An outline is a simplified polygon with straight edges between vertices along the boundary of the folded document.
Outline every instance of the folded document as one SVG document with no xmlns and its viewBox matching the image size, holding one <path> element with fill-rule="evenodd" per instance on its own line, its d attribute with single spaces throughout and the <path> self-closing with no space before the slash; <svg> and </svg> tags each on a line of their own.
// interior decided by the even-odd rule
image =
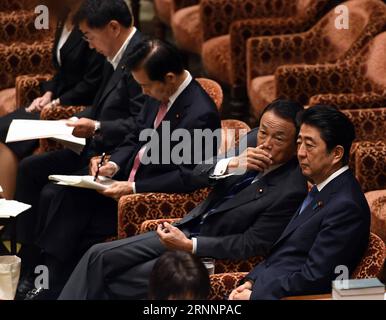
<svg viewBox="0 0 386 320">
<path fill-rule="evenodd" d="M 109 187 L 113 183 L 117 181 L 100 175 L 97 180 L 98 181 L 94 181 L 94 176 L 81 176 L 61 175 L 50 175 L 48 180 L 56 181 L 57 184 L 76 187 L 91 189 L 98 190 L 103 190 Z"/>
<path fill-rule="evenodd" d="M 12 200 L 0 199 L 0 218 L 4 218 L 15 217 L 21 213 L 27 210 L 32 206 L 27 204 Z"/>
<path fill-rule="evenodd" d="M 51 138 L 58 141 L 75 152 L 80 153 L 85 145 L 86 141 L 84 138 L 79 138 L 72 135 L 73 127 L 66 126 L 66 121 L 58 120 L 22 120 L 18 119 L 12 121 L 6 138 L 6 143 L 44 138 Z"/>
</svg>

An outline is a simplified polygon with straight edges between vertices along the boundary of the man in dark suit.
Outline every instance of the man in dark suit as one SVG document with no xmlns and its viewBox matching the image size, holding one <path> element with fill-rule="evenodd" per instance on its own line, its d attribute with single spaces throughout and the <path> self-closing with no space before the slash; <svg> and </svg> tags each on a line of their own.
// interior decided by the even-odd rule
<svg viewBox="0 0 386 320">
<path fill-rule="evenodd" d="M 61 294 L 60 299 L 146 298 L 148 278 L 154 264 L 160 255 L 168 249 L 176 249 L 192 252 L 201 257 L 212 257 L 218 259 L 245 259 L 259 255 L 265 255 L 281 233 L 306 194 L 306 182 L 295 159 L 297 130 L 295 118 L 302 107 L 296 103 L 278 100 L 268 106 L 261 117 L 260 128 L 251 131 L 240 144 L 247 145 L 237 157 L 223 158 L 196 167 L 197 173 L 207 180 L 211 180 L 215 187 L 207 199 L 194 209 L 184 218 L 173 226 L 169 224 L 159 226 L 157 232 L 150 232 L 114 242 L 95 245 L 85 254 L 75 269 Z M 237 176 L 240 168 L 247 169 L 246 173 Z"/>
<path fill-rule="evenodd" d="M 142 108 L 136 122 L 136 127 L 129 131 L 124 142 L 112 153 L 110 161 L 98 170 L 100 175 L 106 175 L 107 170 L 114 169 L 113 175 L 119 180 L 100 194 L 94 190 L 73 188 L 51 184 L 46 185 L 41 193 L 38 211 L 39 227 L 36 243 L 39 248 L 44 251 L 44 256 L 40 263 L 50 266 L 51 284 L 64 279 L 68 272 L 90 246 L 116 234 L 117 201 L 123 195 L 135 192 L 188 192 L 207 185 L 201 181 L 190 179 L 195 165 L 190 162 L 177 163 L 169 162 L 141 164 L 140 154 L 148 147 L 147 143 L 138 138 L 144 128 L 151 131 L 151 137 L 159 137 L 157 145 L 161 147 L 169 143 L 172 149 L 175 143 L 172 138 L 173 132 L 180 130 L 190 131 L 207 129 L 214 131 L 221 128 L 220 117 L 214 102 L 200 85 L 193 79 L 188 71 L 184 70 L 181 56 L 175 47 L 157 40 L 148 40 L 140 43 L 133 50 L 128 60 L 134 78 L 142 87 L 144 93 L 151 96 Z M 201 143 L 199 151 L 193 143 L 188 153 L 199 152 L 206 147 Z"/>
<path fill-rule="evenodd" d="M 88 172 L 88 164 L 91 157 L 95 155 L 110 151 L 122 141 L 127 131 L 135 125 L 135 118 L 139 112 L 143 98 L 140 87 L 126 69 L 127 59 L 134 47 L 142 40 L 142 36 L 133 26 L 132 16 L 128 7 L 124 0 L 111 1 L 103 0 L 85 0 L 74 18 L 91 46 L 108 58 L 104 66 L 102 83 L 92 105 L 76 116 L 81 119 L 70 122 L 74 129 L 75 135 L 88 138 L 86 146 L 80 155 L 66 149 L 28 157 L 21 161 L 17 179 L 17 186 L 15 198 L 20 201 L 31 204 L 32 208 L 18 218 L 18 231 L 19 241 L 24 244 L 20 254 L 23 259 L 23 273 L 28 273 L 28 269 L 36 264 L 34 260 L 40 250 L 33 245 L 36 226 L 38 222 L 37 210 L 41 191 L 48 182 L 48 175 L 53 174 L 72 174 Z"/>
<path fill-rule="evenodd" d="M 230 299 L 279 299 L 285 296 L 315 294 L 331 292 L 331 283 L 339 275 L 334 273 L 337 266 L 345 266 L 351 275 L 363 255 L 368 244 L 370 223 L 370 214 L 368 205 L 359 184 L 347 166 L 351 144 L 355 136 L 354 126 L 344 114 L 329 106 L 316 106 L 306 110 L 301 119 L 301 127 L 298 139 L 298 159 L 303 173 L 314 186 L 278 240 L 274 245 L 265 261 L 261 263 L 247 275 L 246 282 L 231 293 Z"/>
</svg>

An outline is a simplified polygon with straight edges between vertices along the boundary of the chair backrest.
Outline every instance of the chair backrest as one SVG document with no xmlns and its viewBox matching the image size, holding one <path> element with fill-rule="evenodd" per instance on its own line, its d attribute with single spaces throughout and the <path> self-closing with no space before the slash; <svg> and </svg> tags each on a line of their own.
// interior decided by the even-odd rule
<svg viewBox="0 0 386 320">
<path fill-rule="evenodd" d="M 369 278 L 373 278 L 378 276 L 382 268 L 386 255 L 386 248 L 385 244 L 381 238 L 371 232 L 370 235 L 368 247 L 362 259 L 352 275 L 352 278 L 357 279 Z"/>
<path fill-rule="evenodd" d="M 365 192 L 376 190 L 386 189 L 386 142 L 382 141 L 372 142 L 364 141 L 355 144 L 355 149 L 350 157 L 353 157 L 353 162 L 350 158 L 350 163 L 354 169 L 355 175 L 363 190 Z"/>
<path fill-rule="evenodd" d="M 196 78 L 196 79 L 207 93 L 212 99 L 215 103 L 219 111 L 221 110 L 223 99 L 223 92 L 221 86 L 215 81 L 210 79 L 204 78 Z"/>
<path fill-rule="evenodd" d="M 386 141 L 386 132 L 384 129 L 384 125 L 386 122 L 386 106 L 385 108 L 363 109 L 354 109 L 342 110 L 342 112 L 346 114 L 353 123 L 355 128 L 356 133 L 356 137 L 355 141 L 375 141 L 382 140 Z"/>
<path fill-rule="evenodd" d="M 365 193 L 365 195 L 369 205 L 371 213 L 371 231 L 382 239 L 386 244 L 386 189 L 382 190 L 377 190 Z"/>
<path fill-rule="evenodd" d="M 221 145 L 219 149 L 218 154 L 223 154 L 228 150 L 236 145 L 239 141 L 240 137 L 241 137 L 251 130 L 247 124 L 242 121 L 233 119 L 226 120 L 222 120 L 221 123 L 222 130 L 221 133 Z"/>
<path fill-rule="evenodd" d="M 337 29 L 337 21 L 339 24 L 339 18 L 334 9 L 325 15 L 309 32 L 311 34 L 316 34 L 318 39 L 320 39 L 320 46 L 316 50 L 323 52 L 323 61 L 329 62 L 333 62 L 343 57 L 348 55 L 350 51 L 356 51 L 356 53 L 365 45 L 370 38 L 369 36 L 373 36 L 382 31 L 386 20 L 386 5 L 379 0 L 352 0 L 342 3 L 347 8 L 348 20 L 348 28 L 341 28 Z"/>
<path fill-rule="evenodd" d="M 384 76 L 386 73 L 386 31 L 375 36 L 357 55 L 357 60 L 359 67 L 358 76 L 353 83 L 353 92 L 366 92 L 373 91 L 382 94 L 386 93 L 386 77 Z"/>
<path fill-rule="evenodd" d="M 0 11 L 11 11 L 25 9 L 31 9 L 35 4 L 36 6 L 37 1 L 25 0 L 1 0 L 0 3 Z"/>
</svg>

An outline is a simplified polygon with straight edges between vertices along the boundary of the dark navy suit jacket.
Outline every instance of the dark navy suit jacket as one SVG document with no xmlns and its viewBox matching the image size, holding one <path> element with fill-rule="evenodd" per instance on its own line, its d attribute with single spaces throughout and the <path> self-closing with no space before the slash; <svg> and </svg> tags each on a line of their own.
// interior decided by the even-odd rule
<svg viewBox="0 0 386 320">
<path fill-rule="evenodd" d="M 335 268 L 340 265 L 346 265 L 351 275 L 367 248 L 370 229 L 370 211 L 366 200 L 360 186 L 349 169 L 326 185 L 311 203 L 300 215 L 296 214 L 273 247 L 267 259 L 256 267 L 246 277 L 254 281 L 251 299 L 279 299 L 286 296 L 327 293 L 331 291 L 331 282 L 339 275 L 335 273 Z"/>
</svg>

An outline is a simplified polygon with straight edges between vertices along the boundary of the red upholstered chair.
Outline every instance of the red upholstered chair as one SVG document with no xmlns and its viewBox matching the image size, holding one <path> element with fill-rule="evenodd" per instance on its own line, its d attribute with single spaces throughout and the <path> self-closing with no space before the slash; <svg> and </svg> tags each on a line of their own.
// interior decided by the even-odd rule
<svg viewBox="0 0 386 320">
<path fill-rule="evenodd" d="M 1 0 L 0 3 L 0 12 L 5 12 L 9 11 L 22 10 L 30 9 L 34 7 L 38 1 L 32 0 Z"/>
<path fill-rule="evenodd" d="M 386 247 L 384 242 L 379 237 L 372 233 L 371 232 L 368 247 L 361 261 L 353 273 L 351 278 L 357 279 L 377 277 L 381 271 L 386 255 Z M 238 286 L 240 281 L 245 277 L 247 273 L 242 273 L 239 272 L 235 273 L 229 273 L 215 274 L 210 276 L 212 289 L 210 299 L 223 299 L 230 294 L 232 290 Z"/>
<path fill-rule="evenodd" d="M 386 189 L 386 141 L 370 142 L 363 141 L 356 144 L 354 163 L 354 172 L 364 192 Z"/>
<path fill-rule="evenodd" d="M 201 11 L 196 14 L 201 14 L 201 23 L 200 28 L 202 34 L 200 38 L 204 40 L 202 47 L 202 53 L 203 63 L 209 75 L 217 80 L 231 85 L 234 93 L 239 93 L 242 89 L 244 96 L 246 92 L 246 42 L 248 38 L 256 36 L 296 33 L 306 31 L 318 21 L 333 5 L 335 1 L 327 0 L 315 1 L 309 0 L 281 1 L 275 3 L 271 1 L 236 1 L 222 0 L 223 6 L 219 8 L 220 1 L 207 1 L 201 4 Z"/>
<path fill-rule="evenodd" d="M 0 46 L 9 45 L 15 42 L 34 43 L 32 42 L 44 40 L 53 36 L 51 29 L 46 30 L 36 29 L 34 24 L 37 16 L 33 10 L 17 10 L 19 11 L 2 12 L 0 16 Z"/>
<path fill-rule="evenodd" d="M 386 104 L 386 82 L 382 74 L 386 72 L 386 59 L 384 53 L 386 49 L 386 31 L 373 38 L 356 56 L 341 63 L 321 66 L 287 67 L 279 68 L 276 73 L 277 77 L 277 82 L 278 94 L 286 97 L 289 92 L 292 99 L 298 99 L 306 103 L 309 97 L 309 106 L 319 104 L 326 104 L 333 105 L 341 109 L 345 109 L 384 108 Z M 294 88 L 290 89 L 288 84 L 290 77 L 297 77 L 295 82 L 291 81 Z M 300 80 L 303 84 L 299 85 Z"/>
<path fill-rule="evenodd" d="M 386 22 L 386 5 L 379 0 L 354 0 L 343 3 L 348 9 L 350 28 L 337 30 L 335 26 L 336 14 L 334 10 L 325 15 L 316 25 L 306 32 L 290 35 L 249 38 L 247 45 L 247 79 L 248 93 L 252 108 L 251 112 L 256 118 L 260 115 L 262 108 L 276 97 L 281 97 L 296 100 L 306 104 L 311 96 L 320 93 L 333 93 L 342 88 L 350 88 L 349 82 L 360 76 L 362 71 L 366 76 L 365 70 L 355 68 L 360 62 L 355 63 L 350 69 L 350 62 L 344 62 L 356 56 L 363 47 L 375 36 L 384 30 Z M 369 54 L 362 51 L 358 58 L 364 60 L 364 64 L 368 63 L 367 59 L 380 58 L 381 53 L 370 50 Z M 343 77 L 339 69 L 334 72 L 328 66 L 318 65 L 313 68 L 313 64 L 336 63 L 341 62 L 333 67 L 346 70 Z M 354 91 L 337 91 L 345 93 L 371 91 L 366 89 L 366 85 L 358 83 Z M 378 76 L 374 75 L 371 68 L 371 76 L 378 84 L 383 82 Z M 302 67 L 298 64 L 307 64 Z M 348 72 L 353 69 L 353 73 Z"/>
<path fill-rule="evenodd" d="M 181 9 L 197 4 L 200 0 L 153 0 L 154 4 L 155 12 L 155 32 L 157 37 L 161 38 L 165 38 L 165 31 L 166 27 L 171 27 L 171 22 L 173 15 Z M 190 23 L 187 20 L 186 23 Z"/>
<path fill-rule="evenodd" d="M 386 244 L 386 189 L 382 190 L 377 190 L 369 192 L 365 194 L 367 200 L 371 211 L 371 231 L 382 239 Z"/>
<path fill-rule="evenodd" d="M 380 165 L 384 162 L 382 158 L 377 158 L 378 156 L 382 157 L 383 152 L 382 151 L 385 146 L 386 149 L 386 133 L 383 128 L 386 120 L 386 108 L 370 108 L 368 109 L 354 109 L 342 110 L 350 119 L 354 125 L 356 133 L 356 138 L 351 149 L 349 165 L 354 172 L 357 170 L 360 177 L 361 181 L 374 181 L 373 170 L 371 170 L 373 158 Z M 369 161 L 367 157 L 358 160 L 356 165 L 356 157 L 357 151 L 363 155 L 367 153 L 372 157 Z M 377 185 L 380 187 L 386 183 L 378 179 L 378 183 L 371 182 L 373 188 Z M 359 144 L 361 147 L 358 151 Z M 365 148 L 367 152 L 363 151 Z"/>
<path fill-rule="evenodd" d="M 43 74 L 50 74 L 54 71 L 51 62 L 52 39 L 48 38 L 47 40 L 30 44 L 26 43 L 14 43 L 8 46 L 0 46 L 0 59 L 1 63 L 0 74 L 0 116 L 4 115 L 15 110 L 17 106 L 15 96 L 16 92 L 15 89 L 17 76 L 28 74 L 32 75 Z M 9 101 L 5 105 L 4 101 Z"/>
</svg>

